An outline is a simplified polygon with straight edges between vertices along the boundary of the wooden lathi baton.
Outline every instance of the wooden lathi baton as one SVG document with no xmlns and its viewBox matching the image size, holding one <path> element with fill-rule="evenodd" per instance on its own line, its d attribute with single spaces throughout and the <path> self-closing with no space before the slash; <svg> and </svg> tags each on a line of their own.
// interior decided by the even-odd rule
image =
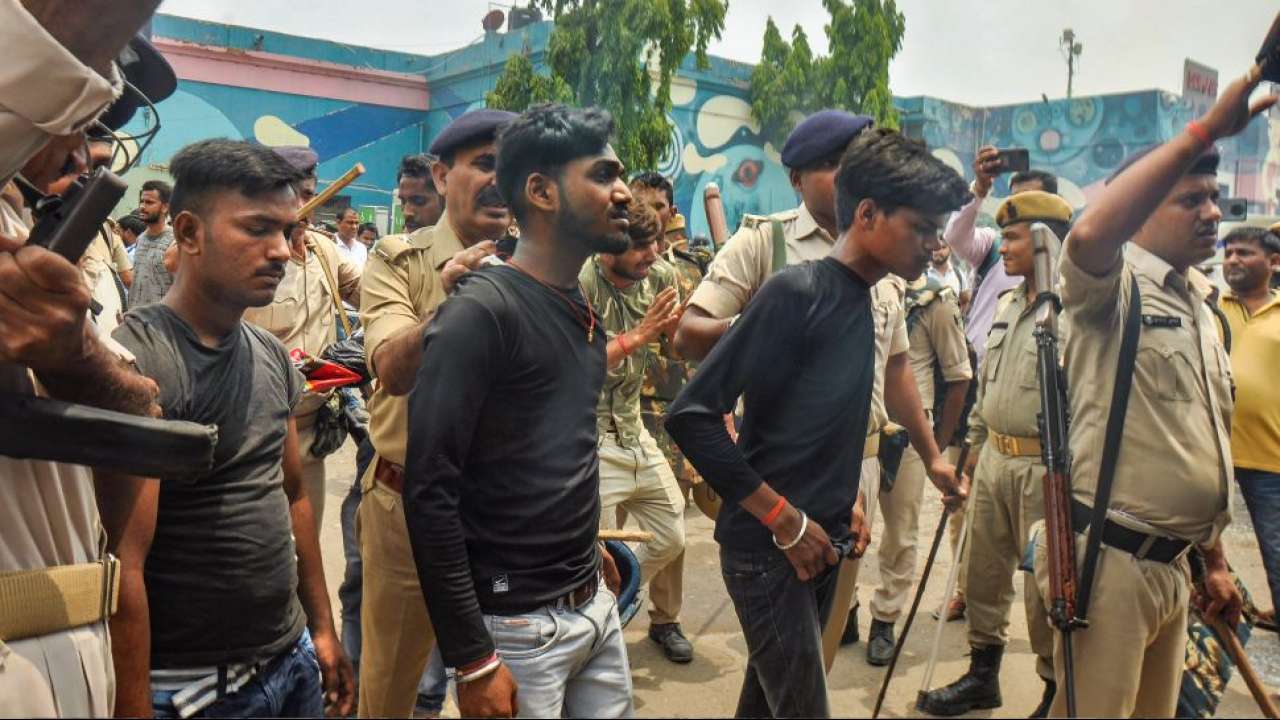
<svg viewBox="0 0 1280 720">
<path fill-rule="evenodd" d="M 1210 621 L 1210 625 L 1215 632 L 1232 661 L 1236 664 L 1249 690 L 1264 716 L 1274 720 L 1279 717 L 1276 706 L 1269 697 L 1267 689 L 1263 684 L 1251 664 L 1238 636 L 1221 617 Z"/>
<path fill-rule="evenodd" d="M 919 607 L 935 560 L 944 535 L 949 513 L 944 508 L 931 545 L 918 587 L 901 634 L 896 643 L 892 657 L 885 674 L 871 717 L 878 718 L 894 671 Z M 962 447 L 956 466 L 960 473 L 965 465 L 970 451 L 970 446 L 966 443 Z"/>
<path fill-rule="evenodd" d="M 642 542 L 649 542 L 653 540 L 654 536 L 651 532 L 636 530 L 616 530 L 602 529 L 598 531 L 598 540 L 603 541 Z"/>
<path fill-rule="evenodd" d="M 353 167 L 298 209 L 295 216 L 297 220 L 302 220 L 308 217 L 318 208 L 326 203 L 335 195 L 353 182 L 365 172 L 365 168 L 362 163 L 357 163 Z"/>
<path fill-rule="evenodd" d="M 720 191 L 717 184 L 713 182 L 707 184 L 704 190 L 704 207 L 710 234 L 716 249 L 722 248 L 729 238 L 729 232 Z"/>
</svg>

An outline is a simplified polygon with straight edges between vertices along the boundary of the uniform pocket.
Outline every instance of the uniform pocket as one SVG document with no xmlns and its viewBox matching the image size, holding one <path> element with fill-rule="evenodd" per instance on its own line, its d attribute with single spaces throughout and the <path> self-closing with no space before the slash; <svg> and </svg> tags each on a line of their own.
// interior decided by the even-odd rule
<svg viewBox="0 0 1280 720">
<path fill-rule="evenodd" d="M 1156 397 L 1163 401 L 1181 403 L 1190 402 L 1194 378 L 1194 374 L 1190 360 L 1184 352 L 1166 345 L 1158 345 L 1140 348 L 1136 361 L 1137 366 L 1144 369 L 1153 383 Z"/>
<path fill-rule="evenodd" d="M 1019 385 L 1022 389 L 1034 390 L 1039 388 L 1037 347 L 1033 344 L 1019 350 L 1018 356 L 1020 360 L 1018 370 L 1019 375 L 1018 379 Z"/>
<path fill-rule="evenodd" d="M 1004 346 L 1007 330 L 994 330 L 988 334 L 983 372 L 987 382 L 995 382 L 997 377 L 1001 359 L 1004 352 Z"/>
</svg>

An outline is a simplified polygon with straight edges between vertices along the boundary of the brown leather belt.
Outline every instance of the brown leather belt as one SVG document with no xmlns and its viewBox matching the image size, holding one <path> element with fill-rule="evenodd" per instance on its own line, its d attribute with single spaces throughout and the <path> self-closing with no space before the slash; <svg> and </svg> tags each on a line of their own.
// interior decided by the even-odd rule
<svg viewBox="0 0 1280 720">
<path fill-rule="evenodd" d="M 557 606 L 565 606 L 572 611 L 587 604 L 595 597 L 599 584 L 599 578 L 594 575 L 579 587 L 553 600 L 549 604 Z"/>
<path fill-rule="evenodd" d="M 403 494 L 404 478 L 404 466 L 387 461 L 379 457 L 376 462 L 374 474 L 374 481 L 399 494 Z"/>
</svg>

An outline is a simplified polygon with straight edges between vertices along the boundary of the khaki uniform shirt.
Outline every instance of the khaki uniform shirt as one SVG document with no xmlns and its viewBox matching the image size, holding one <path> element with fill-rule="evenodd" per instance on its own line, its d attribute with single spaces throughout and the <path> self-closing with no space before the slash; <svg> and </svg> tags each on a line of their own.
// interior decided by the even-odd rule
<svg viewBox="0 0 1280 720">
<path fill-rule="evenodd" d="M 1141 328 L 1134 374 L 1110 502 L 1113 517 L 1151 527 L 1159 533 L 1211 546 L 1230 519 L 1227 494 L 1233 468 L 1228 435 L 1233 407 L 1229 360 L 1219 339 L 1217 322 L 1204 302 L 1209 293 L 1198 272 L 1182 276 L 1161 258 L 1131 243 L 1126 246 L 1123 261 L 1098 278 L 1071 262 L 1069 235 L 1059 265 L 1059 289 L 1069 330 L 1064 353 L 1071 412 L 1070 443 L 1073 454 L 1073 493 L 1079 500 L 1091 505 L 1095 491 L 1123 326 L 1130 300 L 1130 278 L 1137 276 L 1144 318 L 1159 319 Z"/>
<path fill-rule="evenodd" d="M 365 330 L 365 354 L 370 371 L 376 378 L 377 372 L 374 356 L 379 347 L 399 331 L 417 325 L 432 315 L 447 296 L 438 273 L 452 256 L 465 248 L 452 228 L 447 209 L 436 225 L 420 229 L 409 235 L 393 235 L 382 238 L 370 253 L 364 270 L 361 295 L 361 320 Z M 403 465 L 407 446 L 407 398 L 389 395 L 378 383 L 369 402 L 371 441 L 378 455 L 392 463 Z"/>
<path fill-rule="evenodd" d="M 111 103 L 121 90 L 118 75 L 104 79 L 65 50 L 16 0 L 0 0 L 0 46 L 6 49 L 6 61 L 0 64 L 0 185 L 8 181 L 49 139 L 80 130 Z M 90 470 L 80 466 L 0 457 L 0 573 L 95 561 L 99 558 L 100 527 Z M 109 716 L 114 699 L 114 680 L 105 622 L 40 637 L 0 644 L 0 716 Z M 0 363 L 0 390 L 31 395 L 36 391 L 26 368 Z M 25 238 L 28 231 L 27 218 L 0 200 L 0 232 L 11 238 Z"/>
<path fill-rule="evenodd" d="M 664 290 L 677 285 L 670 265 L 655 262 L 647 279 L 634 283 L 624 290 L 616 287 L 605 276 L 597 258 L 593 257 L 585 263 L 579 279 L 583 293 L 595 311 L 602 327 L 610 339 L 638 326 L 656 296 Z M 598 432 L 602 435 L 609 433 L 616 435 L 619 446 L 629 447 L 639 442 L 646 433 L 640 417 L 640 397 L 648 366 L 658 352 L 651 345 L 634 349 L 618 367 L 608 371 L 596 408 Z"/>
<path fill-rule="evenodd" d="M 327 237 L 308 231 L 308 241 L 315 245 L 307 251 L 305 261 L 292 256 L 286 265 L 285 273 L 271 304 L 260 308 L 249 308 L 244 315 L 244 320 L 259 326 L 276 336 L 288 350 L 300 349 L 315 357 L 337 340 L 337 322 L 334 301 L 322 263 L 328 263 L 341 295 L 350 296 L 358 291 L 361 276 L 354 265 L 340 256 Z M 307 392 L 294 411 L 297 417 L 306 417 L 318 410 L 326 396 Z"/>
<path fill-rule="evenodd" d="M 704 280 L 700 283 L 690 302 L 716 318 L 727 318 L 738 315 L 772 273 L 773 243 L 772 219 L 780 221 L 785 239 L 788 265 L 810 260 L 819 260 L 829 254 L 835 240 L 818 225 L 803 203 L 799 208 L 765 217 L 749 215 L 745 217 L 740 228 L 717 253 Z"/>
<path fill-rule="evenodd" d="M 1037 417 L 1041 409 L 1037 371 L 1038 355 L 1034 334 L 1036 313 L 1030 312 L 1024 285 L 1020 285 L 1002 295 L 998 304 L 993 324 L 987 339 L 987 349 L 974 407 L 969 420 L 968 442 L 975 450 L 985 442 L 991 429 L 1005 435 L 1023 437 L 1039 437 Z"/>
<path fill-rule="evenodd" d="M 868 436 L 879 432 L 889 423 L 884 399 L 885 371 L 888 358 L 909 351 L 909 344 L 902 301 L 905 285 L 901 279 L 890 274 L 871 287 L 873 321 L 875 328 L 876 346 L 875 371 L 871 409 L 868 425 Z"/>
<path fill-rule="evenodd" d="M 909 358 L 922 401 L 926 410 L 932 410 L 935 394 L 934 370 L 935 362 L 947 384 L 972 379 L 972 375 L 963 324 L 955 296 L 948 289 L 944 289 L 931 301 L 918 311 L 919 317 L 909 332 Z"/>
</svg>

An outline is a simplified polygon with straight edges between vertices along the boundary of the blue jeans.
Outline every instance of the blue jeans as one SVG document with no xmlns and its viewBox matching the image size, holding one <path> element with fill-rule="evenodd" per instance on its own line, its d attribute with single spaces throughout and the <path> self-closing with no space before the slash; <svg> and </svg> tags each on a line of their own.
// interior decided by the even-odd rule
<svg viewBox="0 0 1280 720">
<path fill-rule="evenodd" d="M 222 696 L 193 716 L 200 718 L 296 717 L 301 718 L 318 718 L 324 715 L 323 689 L 317 656 L 309 632 L 304 630 L 298 641 L 290 648 L 269 661 L 254 678 L 234 693 Z M 153 712 L 155 718 L 177 718 L 178 714 L 172 703 L 173 691 L 154 691 L 153 696 Z"/>
<path fill-rule="evenodd" d="M 1280 473 L 1235 467 L 1235 476 L 1248 509 L 1262 558 L 1274 608 L 1280 597 Z"/>
<path fill-rule="evenodd" d="M 361 497 L 361 481 L 374 454 L 372 444 L 366 439 L 358 446 L 356 476 L 341 506 L 340 518 L 345 562 L 344 576 L 338 591 L 341 608 L 342 627 L 341 638 L 345 650 L 352 663 L 357 683 L 359 675 L 359 664 L 362 640 L 360 618 L 362 591 L 362 563 L 359 544 L 356 535 L 356 515 Z"/>
<path fill-rule="evenodd" d="M 801 582 L 791 564 L 780 550 L 744 551 L 722 547 L 720 553 L 722 572 L 727 591 L 742 627 L 748 651 L 747 667 L 735 715 L 740 718 L 830 717 L 821 641 L 821 637 L 835 594 L 836 564 L 812 581 Z"/>
</svg>

